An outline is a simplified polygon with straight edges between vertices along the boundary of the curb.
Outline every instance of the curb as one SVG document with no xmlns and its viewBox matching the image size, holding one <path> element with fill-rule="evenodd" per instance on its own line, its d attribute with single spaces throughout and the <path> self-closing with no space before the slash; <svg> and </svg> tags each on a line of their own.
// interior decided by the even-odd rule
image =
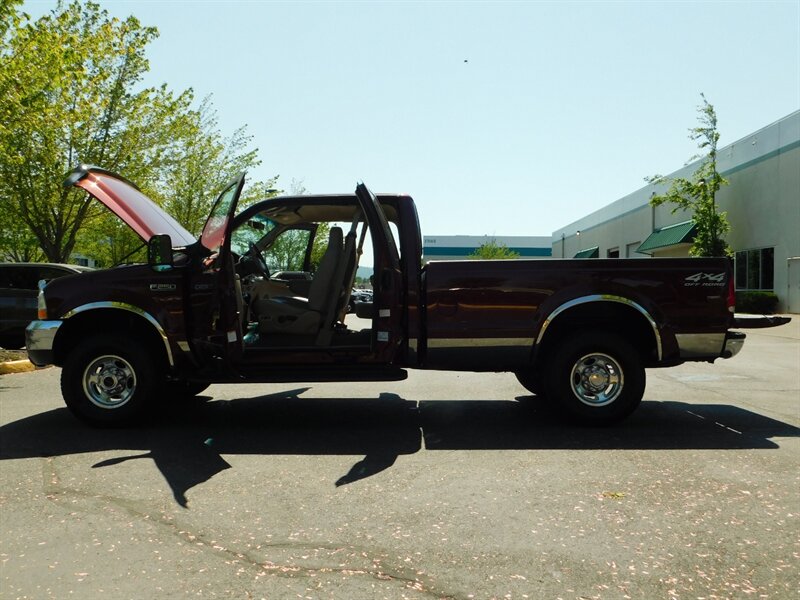
<svg viewBox="0 0 800 600">
<path fill-rule="evenodd" d="M 13 373 L 18 373 L 34 371 L 36 368 L 28 359 L 22 359 L 24 360 L 19 360 L 0 363 L 0 375 L 3 375 Z"/>
</svg>

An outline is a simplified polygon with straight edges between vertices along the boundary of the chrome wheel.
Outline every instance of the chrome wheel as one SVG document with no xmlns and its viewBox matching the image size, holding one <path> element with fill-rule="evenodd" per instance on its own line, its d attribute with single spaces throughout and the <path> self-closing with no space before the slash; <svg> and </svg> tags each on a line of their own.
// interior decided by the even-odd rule
<svg viewBox="0 0 800 600">
<path fill-rule="evenodd" d="M 571 389 L 574 395 L 584 404 L 594 407 L 604 406 L 613 403 L 622 393 L 624 382 L 623 371 L 618 362 L 612 357 L 606 354 L 596 352 L 584 356 L 577 360 L 572 368 L 570 378 Z"/>
<path fill-rule="evenodd" d="M 83 389 L 90 402 L 101 409 L 115 409 L 125 405 L 134 395 L 137 383 L 136 374 L 130 363 L 118 355 L 103 355 L 90 362 L 83 374 Z"/>
</svg>

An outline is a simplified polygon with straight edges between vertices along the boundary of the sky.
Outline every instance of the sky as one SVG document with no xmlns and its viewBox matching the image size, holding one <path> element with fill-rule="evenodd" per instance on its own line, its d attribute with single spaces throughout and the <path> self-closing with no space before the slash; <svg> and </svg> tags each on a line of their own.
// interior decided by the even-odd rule
<svg viewBox="0 0 800 600">
<path fill-rule="evenodd" d="M 408 193 L 416 199 L 423 235 L 545 236 L 644 186 L 645 176 L 674 172 L 699 151 L 688 136 L 704 94 L 717 111 L 721 148 L 800 108 L 800 2 L 411 2 L 99 1 L 114 16 L 135 15 L 143 24 L 157 27 L 161 36 L 150 45 L 147 85 L 166 84 L 175 91 L 193 88 L 198 100 L 210 94 L 224 135 L 246 125 L 263 163 L 250 176 L 261 180 L 279 174 L 278 187 L 288 190 L 296 179 L 311 193 L 351 192 L 361 180 L 376 192 Z M 55 0 L 27 0 L 22 9 L 36 17 L 56 6 Z"/>
</svg>

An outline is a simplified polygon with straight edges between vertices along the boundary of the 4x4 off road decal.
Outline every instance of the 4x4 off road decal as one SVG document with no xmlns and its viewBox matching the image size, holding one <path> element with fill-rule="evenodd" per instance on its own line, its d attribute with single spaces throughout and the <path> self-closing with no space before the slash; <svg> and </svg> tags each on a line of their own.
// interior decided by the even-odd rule
<svg viewBox="0 0 800 600">
<path fill-rule="evenodd" d="M 706 287 L 723 286 L 725 283 L 725 273 L 705 273 L 701 272 L 686 277 L 684 281 L 684 286 L 689 287 L 701 286 Z"/>
</svg>

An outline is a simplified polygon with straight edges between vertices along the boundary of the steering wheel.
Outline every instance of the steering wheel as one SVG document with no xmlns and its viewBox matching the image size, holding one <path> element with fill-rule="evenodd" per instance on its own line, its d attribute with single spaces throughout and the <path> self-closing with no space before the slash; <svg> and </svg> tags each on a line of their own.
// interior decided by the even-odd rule
<svg viewBox="0 0 800 600">
<path fill-rule="evenodd" d="M 247 254 L 249 259 L 251 260 L 257 273 L 266 279 L 270 279 L 270 272 L 268 267 L 257 247 L 253 242 L 250 242 Z"/>
</svg>

